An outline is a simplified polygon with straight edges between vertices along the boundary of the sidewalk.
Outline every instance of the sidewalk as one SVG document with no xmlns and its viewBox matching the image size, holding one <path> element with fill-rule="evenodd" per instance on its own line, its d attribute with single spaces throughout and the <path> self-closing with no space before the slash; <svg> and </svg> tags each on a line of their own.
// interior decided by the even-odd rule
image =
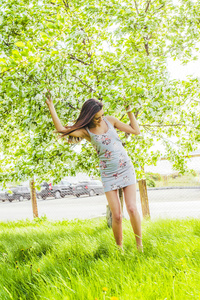
<svg viewBox="0 0 200 300">
<path fill-rule="evenodd" d="M 82 196 L 79 198 L 72 198 L 74 197 L 57 199 L 39 200 L 38 203 L 38 209 L 39 217 L 46 215 L 48 219 L 57 220 L 67 219 L 71 220 L 76 218 L 85 219 L 102 216 L 106 216 L 106 209 L 107 201 L 105 195 L 92 197 Z M 200 218 L 200 202 L 194 197 L 191 198 L 186 202 L 182 194 L 178 201 L 172 201 L 169 193 L 165 196 L 170 201 L 157 201 L 153 200 L 153 194 L 150 192 L 149 202 L 151 219 L 153 220 L 157 218 L 185 218 L 189 217 L 196 218 Z M 33 219 L 32 208 L 31 201 L 17 202 L 19 201 L 13 201 L 12 203 L 8 202 L 0 202 L 0 221 L 5 221 L 9 220 L 11 221 L 23 219 Z M 139 212 L 142 218 L 142 213 L 140 201 L 137 192 L 137 204 Z M 124 214 L 126 218 L 129 218 L 125 206 L 124 207 Z M 194 195 L 199 196 L 195 191 Z M 160 195 L 154 192 L 157 197 Z M 182 197 L 184 201 L 180 201 Z M 190 198 L 192 195 L 190 192 Z M 195 201 L 191 200 L 195 198 Z"/>
</svg>

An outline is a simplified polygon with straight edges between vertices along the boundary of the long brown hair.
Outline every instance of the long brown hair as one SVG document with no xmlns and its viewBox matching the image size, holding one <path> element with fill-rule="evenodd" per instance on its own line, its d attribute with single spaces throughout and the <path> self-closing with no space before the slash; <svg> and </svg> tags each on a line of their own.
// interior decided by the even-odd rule
<svg viewBox="0 0 200 300">
<path fill-rule="evenodd" d="M 59 138 L 63 138 L 67 135 L 68 135 L 74 131 L 85 127 L 90 124 L 96 113 L 97 113 L 103 108 L 103 104 L 97 100 L 92 98 L 85 101 L 85 102 L 82 107 L 78 119 L 76 120 L 74 125 L 68 126 L 64 126 L 66 129 L 67 130 L 57 131 L 54 132 L 60 133 L 63 134 L 59 136 Z M 69 137 L 68 141 L 70 142 L 74 141 L 77 142 L 81 140 L 81 138 L 77 138 L 70 136 Z"/>
</svg>

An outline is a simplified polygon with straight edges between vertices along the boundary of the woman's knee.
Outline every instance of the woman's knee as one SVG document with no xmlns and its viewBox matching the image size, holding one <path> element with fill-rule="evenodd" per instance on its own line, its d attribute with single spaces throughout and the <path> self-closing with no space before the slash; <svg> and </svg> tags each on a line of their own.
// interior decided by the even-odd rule
<svg viewBox="0 0 200 300">
<path fill-rule="evenodd" d="M 112 218 L 115 223 L 121 223 L 122 221 L 122 214 L 120 213 L 114 213 L 113 215 L 112 213 Z"/>
<path fill-rule="evenodd" d="M 127 206 L 127 210 L 129 214 L 129 215 L 136 216 L 138 213 L 137 206 L 133 205 L 128 207 Z"/>
</svg>

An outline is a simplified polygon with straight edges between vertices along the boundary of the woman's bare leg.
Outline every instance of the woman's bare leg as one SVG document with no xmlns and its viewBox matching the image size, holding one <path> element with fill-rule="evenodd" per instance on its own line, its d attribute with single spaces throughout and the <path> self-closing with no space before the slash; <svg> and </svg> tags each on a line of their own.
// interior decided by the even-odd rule
<svg viewBox="0 0 200 300">
<path fill-rule="evenodd" d="M 136 184 L 133 184 L 123 188 L 124 192 L 124 196 L 127 210 L 130 217 L 130 220 L 133 230 L 134 231 L 138 250 L 142 250 L 143 246 L 142 245 L 142 238 L 141 221 L 140 216 L 137 209 L 136 202 Z"/>
<path fill-rule="evenodd" d="M 116 242 L 117 245 L 122 248 L 122 218 L 121 205 L 120 200 L 118 194 L 118 190 L 112 190 L 114 191 L 105 192 L 107 200 L 111 210 L 112 214 L 112 226 L 113 232 Z"/>
</svg>

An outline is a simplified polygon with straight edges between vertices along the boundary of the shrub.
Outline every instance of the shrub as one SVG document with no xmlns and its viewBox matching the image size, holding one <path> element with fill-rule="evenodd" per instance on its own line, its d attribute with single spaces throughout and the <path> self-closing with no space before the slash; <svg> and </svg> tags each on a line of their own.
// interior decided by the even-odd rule
<svg viewBox="0 0 200 300">
<path fill-rule="evenodd" d="M 149 177 L 146 181 L 148 187 L 155 187 L 156 185 L 154 180 L 150 178 Z"/>
<path fill-rule="evenodd" d="M 147 179 L 151 178 L 153 180 L 157 181 L 161 181 L 161 179 L 162 179 L 160 174 L 158 173 L 153 173 L 150 172 L 146 173 L 146 178 L 149 178 Z"/>
</svg>

